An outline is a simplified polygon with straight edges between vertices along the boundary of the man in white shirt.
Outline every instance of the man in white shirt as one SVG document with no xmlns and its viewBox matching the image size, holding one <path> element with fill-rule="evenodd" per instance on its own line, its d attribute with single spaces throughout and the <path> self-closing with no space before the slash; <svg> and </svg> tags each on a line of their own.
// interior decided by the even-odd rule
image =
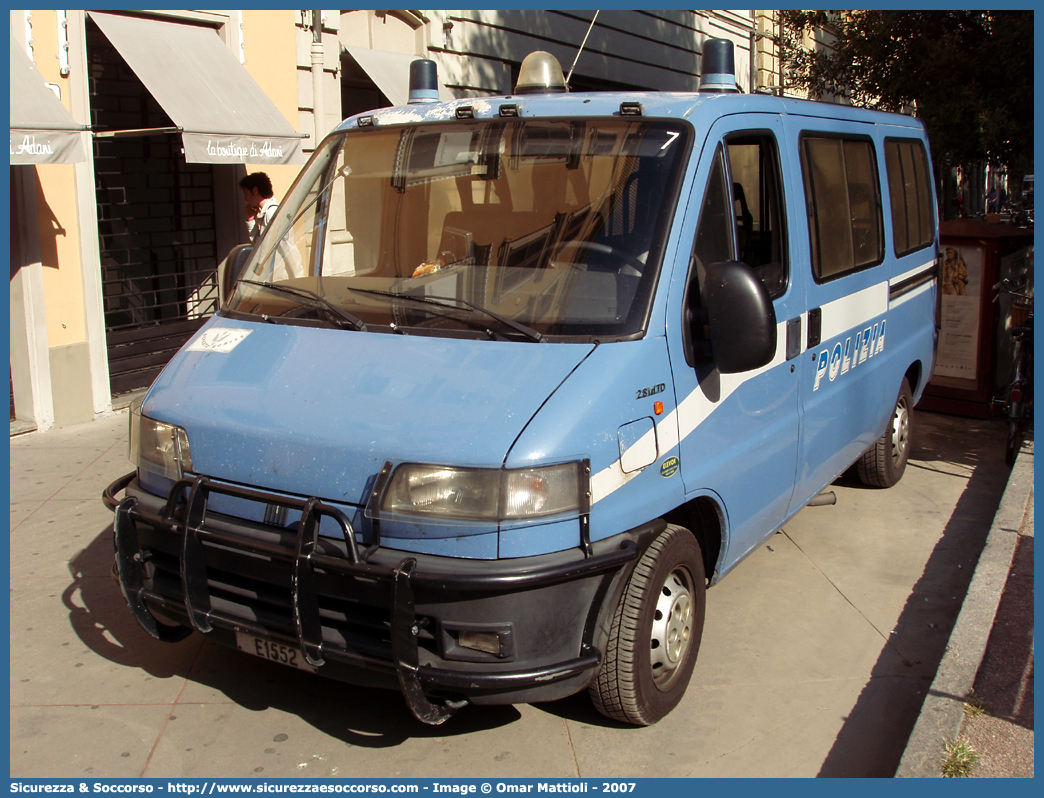
<svg viewBox="0 0 1044 798">
<path fill-rule="evenodd" d="M 256 244 L 274 217 L 278 204 L 273 195 L 273 188 L 270 178 L 263 172 L 255 172 L 247 175 L 238 183 L 244 194 L 246 218 L 250 242 Z"/>
</svg>

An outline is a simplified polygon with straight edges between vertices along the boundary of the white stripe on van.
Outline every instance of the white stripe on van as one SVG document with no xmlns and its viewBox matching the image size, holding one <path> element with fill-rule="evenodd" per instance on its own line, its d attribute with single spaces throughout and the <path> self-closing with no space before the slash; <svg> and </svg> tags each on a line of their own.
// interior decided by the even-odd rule
<svg viewBox="0 0 1044 798">
<path fill-rule="evenodd" d="M 885 314 L 888 310 L 889 294 L 889 283 L 882 282 L 855 293 L 844 296 L 822 305 L 821 341 L 828 341 L 877 317 Z"/>
<path fill-rule="evenodd" d="M 935 279 L 933 279 L 893 300 L 890 301 L 890 307 L 894 308 L 923 294 L 929 292 L 935 288 Z"/>
<path fill-rule="evenodd" d="M 935 265 L 935 260 L 933 259 L 905 273 L 894 277 L 889 280 L 889 285 L 892 286 L 897 285 L 908 279 L 920 274 L 926 269 Z"/>
<path fill-rule="evenodd" d="M 655 435 L 659 446 L 658 457 L 662 456 L 687 437 L 715 411 L 741 385 L 771 369 L 786 363 L 786 321 L 777 323 L 777 350 L 771 362 L 762 368 L 740 374 L 720 375 L 720 396 L 718 402 L 711 402 L 698 386 L 655 426 L 657 430 L 648 432 L 637 444 L 651 445 L 647 439 Z M 825 341 L 849 331 L 863 327 L 871 320 L 886 313 L 889 300 L 889 283 L 885 281 L 851 295 L 837 299 L 822 306 L 822 331 L 821 340 Z M 625 474 L 618 459 L 591 477 L 592 505 L 612 494 L 644 470 Z M 802 332 L 807 331 L 807 312 L 802 317 Z"/>
<path fill-rule="evenodd" d="M 777 349 L 771 362 L 762 368 L 740 374 L 720 374 L 720 399 L 716 402 L 710 401 L 698 386 L 678 406 L 659 421 L 655 431 L 650 431 L 633 445 L 649 445 L 654 442 L 647 440 L 655 435 L 658 446 L 658 457 L 669 451 L 707 419 L 711 413 L 721 405 L 727 397 L 745 382 L 785 362 L 786 358 L 786 322 L 777 323 Z M 609 466 L 591 477 L 592 504 L 606 497 L 643 471 L 625 473 L 618 459 Z"/>
<path fill-rule="evenodd" d="M 890 307 L 896 307 L 932 290 L 937 282 L 937 274 L 935 268 L 935 260 L 933 259 L 903 274 L 896 276 L 890 280 Z M 903 291 L 899 291 L 897 296 L 892 297 L 891 293 L 907 281 L 912 281 L 915 287 L 909 288 Z M 918 278 L 924 278 L 922 285 L 916 285 Z"/>
</svg>

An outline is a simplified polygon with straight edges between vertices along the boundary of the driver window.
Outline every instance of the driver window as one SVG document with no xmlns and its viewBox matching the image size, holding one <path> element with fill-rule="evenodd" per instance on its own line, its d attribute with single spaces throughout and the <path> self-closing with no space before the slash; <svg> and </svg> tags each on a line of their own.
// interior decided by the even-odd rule
<svg viewBox="0 0 1044 798">
<path fill-rule="evenodd" d="M 782 296 L 787 286 L 786 244 L 781 185 L 775 143 L 769 135 L 744 133 L 729 137 L 716 153 L 701 209 L 691 262 L 701 285 L 708 265 L 720 261 L 739 260 L 750 266 L 762 281 L 772 299 Z"/>
<path fill-rule="evenodd" d="M 727 188 L 726 173 L 722 149 L 720 146 L 715 153 L 700 211 L 687 280 L 685 300 L 685 322 L 682 326 L 686 359 L 690 366 L 710 358 L 709 339 L 702 315 L 701 287 L 705 284 L 707 268 L 714 263 L 735 260 L 735 237 L 732 220 L 732 209 Z"/>
<path fill-rule="evenodd" d="M 785 236 L 777 154 L 774 141 L 770 135 L 746 133 L 729 137 L 726 146 L 739 260 L 752 267 L 764 284 L 772 300 L 780 297 L 786 290 L 787 272 Z"/>
<path fill-rule="evenodd" d="M 721 147 L 715 155 L 700 213 L 690 266 L 695 268 L 699 286 L 704 283 L 707 267 L 711 264 L 735 259 L 735 243 Z"/>
</svg>

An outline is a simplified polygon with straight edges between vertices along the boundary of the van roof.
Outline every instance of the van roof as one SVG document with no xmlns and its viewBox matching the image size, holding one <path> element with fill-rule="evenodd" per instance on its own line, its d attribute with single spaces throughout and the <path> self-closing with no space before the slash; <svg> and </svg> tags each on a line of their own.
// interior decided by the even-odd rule
<svg viewBox="0 0 1044 798">
<path fill-rule="evenodd" d="M 468 108 L 475 119 L 498 118 L 502 106 L 516 105 L 518 118 L 580 118 L 619 117 L 622 103 L 640 103 L 642 117 L 661 119 L 686 119 L 698 127 L 707 127 L 718 117 L 743 113 L 766 113 L 796 115 L 875 124 L 899 125 L 923 131 L 923 123 L 914 117 L 830 103 L 778 97 L 766 94 L 651 92 L 599 92 L 556 94 L 531 94 L 461 99 L 445 102 L 399 106 L 368 111 L 344 120 L 336 130 L 356 129 L 360 119 L 370 118 L 376 127 L 455 120 L 459 109 Z"/>
</svg>

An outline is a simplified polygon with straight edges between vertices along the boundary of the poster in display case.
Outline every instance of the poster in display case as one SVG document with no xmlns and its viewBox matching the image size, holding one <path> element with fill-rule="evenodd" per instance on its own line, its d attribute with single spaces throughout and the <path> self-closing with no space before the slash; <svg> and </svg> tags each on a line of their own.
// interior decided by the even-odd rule
<svg viewBox="0 0 1044 798">
<path fill-rule="evenodd" d="M 1002 262 L 1017 253 L 1027 253 L 1031 263 L 1033 232 L 1008 225 L 968 219 L 942 221 L 940 225 L 939 254 L 939 285 L 937 314 L 938 336 L 934 369 L 919 407 L 971 417 L 985 418 L 996 412 L 994 398 L 997 393 L 998 347 L 1006 334 L 999 322 L 1001 312 L 995 287 L 1002 275 Z"/>
<path fill-rule="evenodd" d="M 983 292 L 983 263 L 984 247 L 977 245 L 955 245 L 943 247 L 942 274 L 940 296 L 940 330 L 933 383 L 959 388 L 974 389 L 976 385 L 981 299 Z"/>
</svg>

